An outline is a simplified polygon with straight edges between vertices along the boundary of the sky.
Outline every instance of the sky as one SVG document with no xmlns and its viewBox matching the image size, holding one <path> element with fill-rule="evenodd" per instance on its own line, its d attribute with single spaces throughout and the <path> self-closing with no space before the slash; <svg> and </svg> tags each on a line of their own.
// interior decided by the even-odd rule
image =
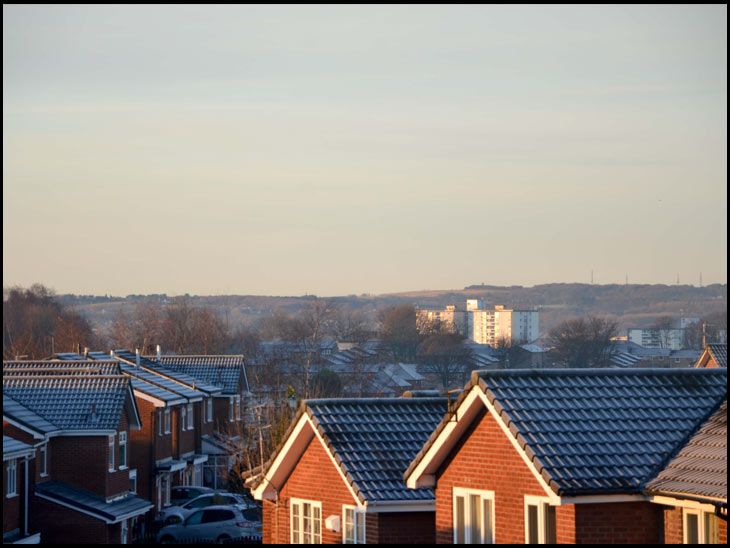
<svg viewBox="0 0 730 548">
<path fill-rule="evenodd" d="M 727 6 L 63 6 L 3 5 L 3 285 L 42 283 L 62 293 L 127 295 L 131 293 L 303 295 L 325 296 L 430 289 L 459 289 L 471 284 L 518 285 L 564 282 L 629 283 L 700 284 L 727 283 Z"/>
</svg>

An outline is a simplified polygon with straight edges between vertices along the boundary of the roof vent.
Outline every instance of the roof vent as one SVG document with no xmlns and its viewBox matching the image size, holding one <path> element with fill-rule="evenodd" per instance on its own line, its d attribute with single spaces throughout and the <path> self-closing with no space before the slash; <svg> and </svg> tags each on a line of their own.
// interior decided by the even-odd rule
<svg viewBox="0 0 730 548">
<path fill-rule="evenodd" d="M 158 344 L 156 347 L 157 359 L 158 362 L 162 361 L 161 360 L 161 345 Z"/>
<path fill-rule="evenodd" d="M 138 370 L 140 367 L 140 355 L 139 348 L 136 348 L 136 366 Z"/>
<path fill-rule="evenodd" d="M 92 402 L 91 406 L 91 410 L 90 421 L 93 423 L 97 422 L 98 418 L 97 409 L 97 404 Z"/>
</svg>

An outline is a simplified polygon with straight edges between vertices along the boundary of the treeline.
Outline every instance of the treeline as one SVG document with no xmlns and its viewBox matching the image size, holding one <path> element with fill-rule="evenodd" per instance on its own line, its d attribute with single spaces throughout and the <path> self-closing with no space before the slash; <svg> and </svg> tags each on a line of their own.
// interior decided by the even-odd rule
<svg viewBox="0 0 730 548">
<path fill-rule="evenodd" d="M 84 346 L 94 347 L 100 342 L 87 319 L 72 309 L 64 306 L 59 302 L 52 290 L 40 284 L 35 284 L 29 288 L 15 287 L 3 289 L 3 360 L 22 358 L 35 359 L 45 358 L 56 352 L 70 352 Z"/>
</svg>

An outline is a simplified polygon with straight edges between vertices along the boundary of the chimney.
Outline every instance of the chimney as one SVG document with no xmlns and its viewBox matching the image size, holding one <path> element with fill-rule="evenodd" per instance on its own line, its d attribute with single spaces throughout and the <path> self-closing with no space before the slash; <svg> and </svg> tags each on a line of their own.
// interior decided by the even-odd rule
<svg viewBox="0 0 730 548">
<path fill-rule="evenodd" d="M 140 357 L 139 348 L 136 348 L 136 366 L 138 370 L 140 367 Z"/>
<path fill-rule="evenodd" d="M 85 347 L 84 350 L 84 359 L 87 359 L 88 353 L 88 347 Z"/>
<path fill-rule="evenodd" d="M 157 361 L 160 362 L 161 360 L 161 347 L 159 344 L 156 346 L 157 356 Z"/>
</svg>

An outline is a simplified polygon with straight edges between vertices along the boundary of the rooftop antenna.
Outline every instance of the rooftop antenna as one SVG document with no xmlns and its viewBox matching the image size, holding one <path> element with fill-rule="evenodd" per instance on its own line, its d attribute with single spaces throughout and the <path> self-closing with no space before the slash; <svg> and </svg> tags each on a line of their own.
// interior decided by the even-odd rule
<svg viewBox="0 0 730 548">
<path fill-rule="evenodd" d="M 676 284 L 679 285 L 680 283 L 679 275 L 677 272 L 677 279 Z"/>
<path fill-rule="evenodd" d="M 594 282 L 593 269 L 592 271 L 591 269 L 591 286 Z"/>
<path fill-rule="evenodd" d="M 628 274 L 626 274 L 625 279 L 625 285 L 628 285 Z"/>
<path fill-rule="evenodd" d="M 701 288 L 703 284 L 702 279 L 702 272 L 700 272 L 699 275 L 699 285 Z"/>
</svg>

